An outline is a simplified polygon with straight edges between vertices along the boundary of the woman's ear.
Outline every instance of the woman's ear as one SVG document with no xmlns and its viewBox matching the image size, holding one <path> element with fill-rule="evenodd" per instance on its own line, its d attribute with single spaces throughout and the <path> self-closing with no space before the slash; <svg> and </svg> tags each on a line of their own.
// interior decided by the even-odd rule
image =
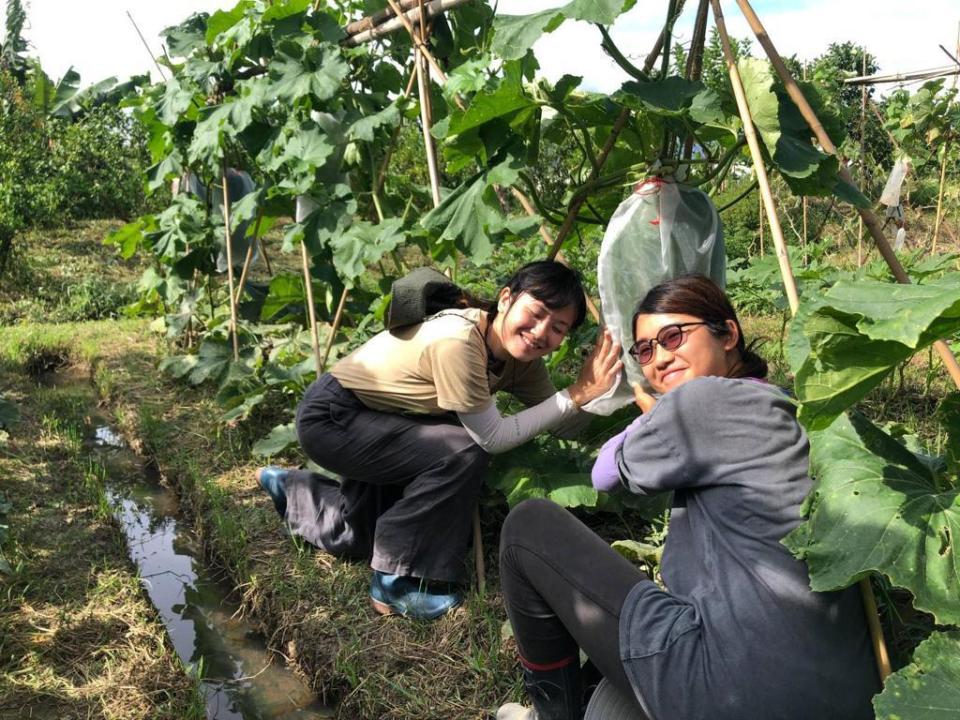
<svg viewBox="0 0 960 720">
<path fill-rule="evenodd" d="M 509 287 L 503 287 L 498 294 L 497 303 L 498 313 L 502 313 L 507 310 L 511 302 L 512 295 Z"/>
<path fill-rule="evenodd" d="M 725 351 L 730 351 L 737 347 L 737 345 L 740 339 L 740 334 L 738 326 L 735 321 L 729 319 L 724 322 L 727 329 L 727 333 L 723 341 L 723 346 Z"/>
</svg>

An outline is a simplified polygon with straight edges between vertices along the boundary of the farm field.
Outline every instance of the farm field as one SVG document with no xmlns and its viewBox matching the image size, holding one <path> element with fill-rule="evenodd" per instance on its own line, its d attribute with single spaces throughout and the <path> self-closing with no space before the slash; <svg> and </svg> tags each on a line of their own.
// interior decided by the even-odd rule
<svg viewBox="0 0 960 720">
<path fill-rule="evenodd" d="M 9 0 L 0 52 L 0 717 L 411 720 L 487 720 L 501 704 L 526 698 L 498 573 L 500 529 L 511 508 L 528 498 L 547 498 L 570 512 L 658 583 L 672 498 L 597 491 L 589 476 L 601 445 L 637 417 L 633 403 L 596 418 L 573 440 L 542 433 L 492 459 L 481 490 L 462 604 L 433 622 L 377 614 L 370 605 L 370 566 L 319 551 L 291 533 L 254 477 L 260 466 L 308 467 L 294 427 L 297 405 L 316 377 L 389 326 L 392 283 L 430 265 L 476 298 L 495 299 L 512 271 L 536 259 L 557 260 L 578 270 L 589 299 L 585 324 L 562 333 L 544 361 L 552 385 L 573 390 L 592 344 L 654 284 L 689 270 L 709 275 L 725 289 L 773 382 L 788 394 L 808 443 L 812 489 L 783 545 L 805 564 L 813 591 L 861 588 L 883 689 L 871 700 L 877 720 L 957 720 L 960 647 L 960 364 L 960 101 L 949 71 L 880 95 L 870 77 L 881 70 L 867 48 L 838 41 L 813 58 L 780 57 L 748 38 L 729 37 L 707 3 L 668 2 L 661 40 L 647 57 L 625 54 L 610 33 L 631 0 L 579 1 L 528 15 L 505 15 L 481 0 L 433 2 L 424 19 L 411 0 L 400 3 L 411 26 L 363 1 L 245 0 L 214 13 L 199 13 L 164 31 L 163 77 L 83 83 L 75 73 L 51 79 L 21 36 L 30 4 Z M 611 64 L 631 78 L 610 93 L 592 91 L 580 76 L 544 80 L 535 51 L 538 37 L 574 22 L 588 23 Z M 522 409 L 520 400 L 497 396 L 506 417 Z M 640 362 L 623 353 L 627 379 L 641 376 Z M 497 359 L 483 331 L 490 373 Z"/>
</svg>

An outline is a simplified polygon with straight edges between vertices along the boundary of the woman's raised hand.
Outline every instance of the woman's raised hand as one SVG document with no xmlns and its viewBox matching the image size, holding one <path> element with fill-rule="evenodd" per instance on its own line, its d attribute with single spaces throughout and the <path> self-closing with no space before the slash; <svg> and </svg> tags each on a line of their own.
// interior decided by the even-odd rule
<svg viewBox="0 0 960 720">
<path fill-rule="evenodd" d="M 576 405 L 580 407 L 602 395 L 614 385 L 623 367 L 620 357 L 621 346 L 615 341 L 607 328 L 603 328 L 594 348 L 586 359 L 576 382 L 568 387 L 568 393 Z"/>
</svg>

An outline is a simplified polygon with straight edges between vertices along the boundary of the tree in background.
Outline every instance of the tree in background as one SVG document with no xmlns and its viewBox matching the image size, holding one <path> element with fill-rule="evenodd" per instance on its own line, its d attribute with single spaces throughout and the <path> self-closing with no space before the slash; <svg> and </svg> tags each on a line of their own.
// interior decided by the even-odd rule
<svg viewBox="0 0 960 720">
<path fill-rule="evenodd" d="M 22 86 L 25 82 L 27 70 L 27 60 L 25 55 L 28 45 L 22 34 L 23 27 L 26 21 L 26 13 L 20 0 L 9 0 L 6 4 L 6 14 L 5 31 L 2 43 L 0 43 L 0 69 L 8 73 Z"/>
</svg>

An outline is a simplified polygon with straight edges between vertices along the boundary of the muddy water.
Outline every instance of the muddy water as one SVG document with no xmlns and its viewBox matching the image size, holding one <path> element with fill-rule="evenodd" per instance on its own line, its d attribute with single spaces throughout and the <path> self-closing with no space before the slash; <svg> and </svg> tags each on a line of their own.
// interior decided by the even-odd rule
<svg viewBox="0 0 960 720">
<path fill-rule="evenodd" d="M 217 580 L 205 566 L 196 540 L 184 524 L 178 522 L 177 496 L 151 476 L 150 467 L 131 451 L 110 426 L 97 427 L 91 444 L 107 470 L 108 497 L 126 536 L 130 557 L 137 564 L 144 586 L 163 621 L 173 645 L 184 664 L 200 673 L 209 720 L 310 720 L 333 717 L 332 710 L 323 707 L 304 683 L 274 659 L 255 629 L 238 617 L 238 605 L 229 599 L 229 588 Z"/>
</svg>

